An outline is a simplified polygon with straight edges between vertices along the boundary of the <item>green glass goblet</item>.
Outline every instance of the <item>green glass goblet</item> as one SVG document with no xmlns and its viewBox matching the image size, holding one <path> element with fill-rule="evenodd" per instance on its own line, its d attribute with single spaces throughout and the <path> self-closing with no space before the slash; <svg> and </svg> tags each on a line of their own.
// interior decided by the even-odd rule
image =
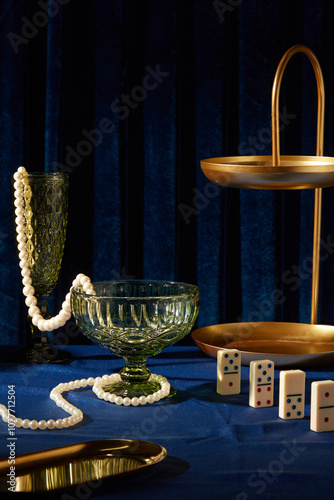
<svg viewBox="0 0 334 500">
<path fill-rule="evenodd" d="M 56 286 L 61 265 L 65 245 L 68 209 L 68 173 L 29 173 L 23 178 L 24 188 L 24 217 L 26 221 L 26 227 L 28 262 L 38 307 L 40 308 L 42 316 L 46 319 L 51 317 L 48 308 L 48 298 L 51 292 Z M 49 342 L 47 332 L 41 332 L 32 322 L 28 315 L 28 322 L 30 326 L 31 337 L 25 349 L 12 353 L 9 357 L 9 361 L 39 363 L 62 363 L 70 361 L 72 357 L 70 353 L 60 350 Z"/>
<path fill-rule="evenodd" d="M 71 302 L 73 315 L 82 333 L 92 340 L 109 349 L 116 355 L 125 358 L 125 367 L 120 371 L 121 381 L 106 385 L 103 389 L 118 396 L 133 398 L 152 394 L 160 389 L 160 383 L 150 380 L 151 373 L 146 366 L 146 359 L 160 353 L 162 349 L 175 343 L 189 333 L 196 319 L 199 308 L 199 290 L 197 286 L 183 283 L 158 281 L 134 280 L 132 281 L 116 281 L 93 283 L 94 290 L 97 295 L 88 295 L 83 291 L 82 286 L 74 287 L 71 293 Z M 176 395 L 176 389 L 171 386 L 170 396 Z"/>
</svg>

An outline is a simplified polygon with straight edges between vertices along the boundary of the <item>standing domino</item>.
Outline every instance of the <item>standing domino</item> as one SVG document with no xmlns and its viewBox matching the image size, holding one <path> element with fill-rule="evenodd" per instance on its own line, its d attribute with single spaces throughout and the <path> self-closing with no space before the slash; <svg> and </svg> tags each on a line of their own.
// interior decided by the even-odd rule
<svg viewBox="0 0 334 500">
<path fill-rule="evenodd" d="M 228 351 L 224 350 L 219 350 L 217 354 L 217 393 L 222 395 L 235 394 L 240 394 L 240 370 L 241 358 L 240 353 L 237 349 L 232 349 Z"/>
<path fill-rule="evenodd" d="M 305 395 L 305 372 L 298 370 L 289 370 L 285 371 L 281 371 L 279 377 L 279 417 L 283 419 L 296 419 L 304 417 Z"/>
<path fill-rule="evenodd" d="M 324 381 L 319 381 L 311 383 L 311 408 L 310 429 L 316 432 L 334 431 L 334 381 L 330 380 L 326 380 Z"/>
<path fill-rule="evenodd" d="M 266 407 L 272 406 L 274 396 L 273 392 L 274 386 L 274 363 L 270 360 L 261 360 L 259 361 L 251 361 L 250 366 L 249 395 L 249 405 L 255 408 Z"/>
</svg>

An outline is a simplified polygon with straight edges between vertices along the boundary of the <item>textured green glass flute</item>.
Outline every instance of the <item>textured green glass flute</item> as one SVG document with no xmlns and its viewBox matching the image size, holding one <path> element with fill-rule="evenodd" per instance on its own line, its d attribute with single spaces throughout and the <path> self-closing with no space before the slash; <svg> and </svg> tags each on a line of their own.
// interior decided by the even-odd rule
<svg viewBox="0 0 334 500">
<path fill-rule="evenodd" d="M 149 380 L 151 373 L 146 366 L 146 358 L 159 354 L 162 349 L 173 344 L 189 333 L 196 319 L 199 308 L 199 290 L 197 286 L 183 283 L 156 281 L 135 280 L 131 281 L 117 281 L 93 283 L 94 290 L 97 295 L 89 295 L 84 292 L 81 285 L 72 289 L 71 298 L 72 313 L 82 333 L 92 340 L 109 349 L 115 354 L 125 359 L 125 367 L 120 371 L 121 381 L 106 385 L 103 389 L 119 396 L 132 398 L 150 395 L 160 389 L 160 384 Z M 176 389 L 171 387 L 170 396 L 175 395 Z"/>
<path fill-rule="evenodd" d="M 47 304 L 50 293 L 56 286 L 61 265 L 65 245 L 68 209 L 68 173 L 30 173 L 23 179 L 24 187 L 24 216 L 26 220 L 26 227 L 28 262 L 35 294 L 38 301 L 37 305 L 40 309 L 45 320 L 51 317 Z M 63 363 L 71 360 L 71 355 L 50 343 L 47 332 L 42 332 L 33 324 L 29 315 L 28 322 L 30 326 L 31 336 L 25 349 L 11 354 L 10 357 L 12 361 L 37 363 Z"/>
</svg>

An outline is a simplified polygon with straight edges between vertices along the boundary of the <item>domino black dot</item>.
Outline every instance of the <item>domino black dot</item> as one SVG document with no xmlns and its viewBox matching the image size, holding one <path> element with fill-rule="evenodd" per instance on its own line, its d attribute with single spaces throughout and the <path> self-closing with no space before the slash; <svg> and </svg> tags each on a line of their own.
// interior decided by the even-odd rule
<svg viewBox="0 0 334 500">
<path fill-rule="evenodd" d="M 293 410 L 297 409 L 296 408 L 295 404 L 294 406 L 293 404 L 291 408 L 293 409 L 291 410 Z"/>
<path fill-rule="evenodd" d="M 298 399 L 297 397 L 297 401 L 299 404 L 302 400 L 303 399 L 299 397 Z"/>
<path fill-rule="evenodd" d="M 224 367 L 224 371 L 227 371 L 228 369 L 228 367 Z"/>
<path fill-rule="evenodd" d="M 258 378 L 257 381 L 258 383 L 261 382 L 261 378 Z"/>
<path fill-rule="evenodd" d="M 286 417 L 290 417 L 291 416 L 290 412 L 287 412 L 286 415 Z"/>
<path fill-rule="evenodd" d="M 235 353 L 234 356 L 236 358 L 240 355 L 237 353 Z"/>
<path fill-rule="evenodd" d="M 262 369 L 262 365 L 258 365 L 258 369 Z"/>
<path fill-rule="evenodd" d="M 271 381 L 271 377 L 267 377 L 267 381 L 270 382 Z"/>
<path fill-rule="evenodd" d="M 269 363 L 267 366 L 269 369 L 273 366 Z"/>
<path fill-rule="evenodd" d="M 301 411 L 298 411 L 297 414 L 297 416 L 301 416 Z"/>
<path fill-rule="evenodd" d="M 286 402 L 288 403 L 286 404 L 290 404 L 291 403 L 291 399 L 289 397 Z"/>
<path fill-rule="evenodd" d="M 234 366 L 234 370 L 237 370 L 239 368 L 236 366 Z"/>
<path fill-rule="evenodd" d="M 228 358 L 228 354 L 226 354 L 228 353 L 224 354 L 224 358 Z"/>
<path fill-rule="evenodd" d="M 233 360 L 231 360 L 233 359 L 229 360 L 229 364 L 233 364 Z"/>
<path fill-rule="evenodd" d="M 262 373 L 264 376 L 268 373 L 264 370 Z"/>
</svg>

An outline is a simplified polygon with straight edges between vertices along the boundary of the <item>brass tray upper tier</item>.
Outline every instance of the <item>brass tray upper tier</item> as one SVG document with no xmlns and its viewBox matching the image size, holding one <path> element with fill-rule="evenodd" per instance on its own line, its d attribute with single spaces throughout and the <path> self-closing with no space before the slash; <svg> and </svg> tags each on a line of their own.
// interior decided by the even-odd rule
<svg viewBox="0 0 334 500">
<path fill-rule="evenodd" d="M 232 323 L 214 325 L 200 328 L 192 332 L 192 338 L 204 353 L 216 359 L 218 350 L 223 349 L 238 349 L 241 353 L 241 361 L 243 365 L 249 365 L 250 361 L 270 358 L 274 362 L 276 367 L 283 367 L 316 366 L 334 364 L 334 326 L 281 322 L 270 322 Z"/>
<path fill-rule="evenodd" d="M 206 177 L 211 181 L 219 185 L 239 188 L 288 190 L 320 188 L 334 186 L 334 158 L 323 156 L 280 156 L 280 166 L 273 166 L 272 156 L 237 156 L 214 158 L 201 160 L 201 167 Z"/>
</svg>

